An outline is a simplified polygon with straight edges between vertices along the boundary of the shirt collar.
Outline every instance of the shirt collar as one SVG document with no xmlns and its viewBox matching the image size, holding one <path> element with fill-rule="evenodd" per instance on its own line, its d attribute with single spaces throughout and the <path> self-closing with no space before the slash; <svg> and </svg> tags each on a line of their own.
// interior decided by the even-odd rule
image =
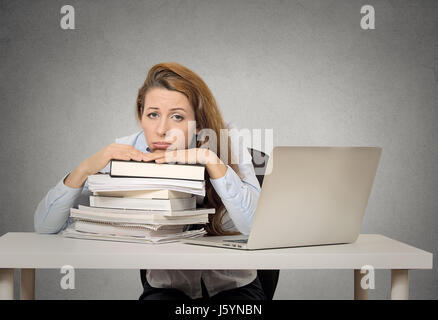
<svg viewBox="0 0 438 320">
<path fill-rule="evenodd" d="M 135 147 L 137 150 L 149 152 L 149 153 L 152 152 L 147 144 L 145 139 L 144 132 L 142 131 L 140 131 L 137 139 L 135 145 Z"/>
</svg>

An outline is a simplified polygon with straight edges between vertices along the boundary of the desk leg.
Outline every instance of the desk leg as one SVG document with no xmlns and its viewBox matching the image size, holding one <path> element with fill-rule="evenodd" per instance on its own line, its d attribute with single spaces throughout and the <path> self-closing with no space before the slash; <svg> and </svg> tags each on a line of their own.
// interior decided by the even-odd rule
<svg viewBox="0 0 438 320">
<path fill-rule="evenodd" d="M 14 269 L 7 269 L 3 268 L 2 270 L 0 267 L 0 300 L 13 300 L 14 298 Z"/>
<path fill-rule="evenodd" d="M 361 270 L 359 269 L 355 269 L 354 272 L 354 299 L 357 300 L 367 300 L 368 298 L 368 291 L 367 289 L 363 289 L 361 285 L 361 281 L 363 274 L 361 274 Z"/>
<path fill-rule="evenodd" d="M 394 300 L 408 300 L 409 292 L 409 283 L 408 270 L 406 269 L 392 269 L 391 272 L 391 299 Z"/>
<path fill-rule="evenodd" d="M 23 300 L 34 300 L 35 298 L 35 269 L 21 269 L 21 274 L 20 295 L 20 299 Z"/>
</svg>

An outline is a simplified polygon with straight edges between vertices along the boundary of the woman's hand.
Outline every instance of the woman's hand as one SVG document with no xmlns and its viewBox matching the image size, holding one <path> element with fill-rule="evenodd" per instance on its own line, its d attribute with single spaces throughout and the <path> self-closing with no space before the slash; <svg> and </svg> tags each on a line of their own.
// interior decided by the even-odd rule
<svg viewBox="0 0 438 320">
<path fill-rule="evenodd" d="M 205 165 L 210 178 L 215 179 L 223 177 L 226 173 L 227 167 L 217 156 L 214 152 L 208 149 L 204 148 L 192 148 L 190 149 L 174 150 L 157 153 L 156 152 L 144 154 L 142 160 L 145 161 L 154 161 L 157 163 L 180 163 L 195 164 L 197 163 Z"/>
<path fill-rule="evenodd" d="M 64 181 L 64 185 L 74 188 L 78 188 L 82 186 L 89 175 L 95 174 L 107 166 L 110 160 L 114 159 L 117 160 L 131 160 L 142 161 L 144 153 L 136 149 L 132 146 L 123 144 L 112 143 L 106 147 L 85 160 L 73 171 L 69 175 Z"/>
<path fill-rule="evenodd" d="M 81 164 L 85 173 L 89 175 L 95 174 L 107 166 L 110 160 L 132 160 L 141 161 L 145 153 L 142 152 L 136 149 L 132 146 L 123 144 L 112 143 L 106 147 L 85 160 Z"/>
</svg>

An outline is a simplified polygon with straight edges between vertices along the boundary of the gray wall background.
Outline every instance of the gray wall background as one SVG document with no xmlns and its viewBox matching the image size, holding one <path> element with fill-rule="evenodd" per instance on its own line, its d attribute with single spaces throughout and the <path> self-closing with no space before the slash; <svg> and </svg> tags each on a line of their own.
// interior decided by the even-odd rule
<svg viewBox="0 0 438 320">
<path fill-rule="evenodd" d="M 0 1 L 0 99 L 1 113 L 0 166 L 1 194 L 0 232 L 33 232 L 33 214 L 38 203 L 63 175 L 73 169 L 84 159 L 120 137 L 139 131 L 135 118 L 134 106 L 137 92 L 152 64 L 174 60 L 196 71 L 211 88 L 226 119 L 243 128 L 274 128 L 274 145 L 310 145 L 357 146 L 378 145 L 384 149 L 361 232 L 383 234 L 436 254 L 438 245 L 437 227 L 438 189 L 438 89 L 438 2 L 434 1 L 172 1 L 75 1 Z M 59 270 L 36 270 L 36 299 L 137 299 L 141 292 L 139 272 L 130 270 L 112 271 L 76 270 L 76 290 L 62 290 L 59 284 L 62 275 Z M 353 297 L 353 272 L 349 270 L 281 271 L 275 299 L 349 299 Z M 410 271 L 410 298 L 415 299 L 436 299 L 438 295 L 438 274 L 434 271 Z M 370 294 L 370 299 L 388 298 L 390 291 L 390 271 L 376 270 L 376 288 Z M 376 30 L 363 31 L 360 27 L 360 7 L 366 4 L 372 4 L 376 11 Z M 76 10 L 76 30 L 63 30 L 59 27 L 61 6 L 71 4 Z"/>
</svg>

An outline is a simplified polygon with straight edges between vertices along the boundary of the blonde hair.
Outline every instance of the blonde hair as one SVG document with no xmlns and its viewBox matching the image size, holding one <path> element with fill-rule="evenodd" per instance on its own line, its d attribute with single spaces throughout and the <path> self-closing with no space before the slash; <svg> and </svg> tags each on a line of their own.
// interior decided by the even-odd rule
<svg viewBox="0 0 438 320">
<path fill-rule="evenodd" d="M 194 111 L 197 128 L 201 130 L 207 128 L 216 132 L 217 142 L 216 150 L 220 150 L 222 136 L 219 131 L 226 128 L 223 118 L 212 93 L 203 80 L 194 72 L 178 63 L 171 62 L 169 63 L 162 63 L 154 65 L 149 71 L 143 86 L 139 89 L 137 98 L 136 107 L 137 116 L 140 122 L 143 114 L 145 99 L 148 90 L 152 88 L 164 88 L 168 90 L 177 91 L 185 95 L 189 101 Z M 231 235 L 240 234 L 239 232 L 225 231 L 222 226 L 222 219 L 226 211 L 221 199 L 210 182 L 207 170 L 205 171 L 206 193 L 206 197 L 204 198 L 203 207 L 215 208 L 215 215 L 209 215 L 209 222 L 206 226 L 207 235 Z M 238 165 L 231 163 L 231 157 L 230 140 L 228 136 L 228 146 L 227 159 L 221 159 L 225 164 L 229 164 L 232 169 L 239 175 Z M 196 141 L 196 146 L 198 149 L 203 141 Z"/>
</svg>

